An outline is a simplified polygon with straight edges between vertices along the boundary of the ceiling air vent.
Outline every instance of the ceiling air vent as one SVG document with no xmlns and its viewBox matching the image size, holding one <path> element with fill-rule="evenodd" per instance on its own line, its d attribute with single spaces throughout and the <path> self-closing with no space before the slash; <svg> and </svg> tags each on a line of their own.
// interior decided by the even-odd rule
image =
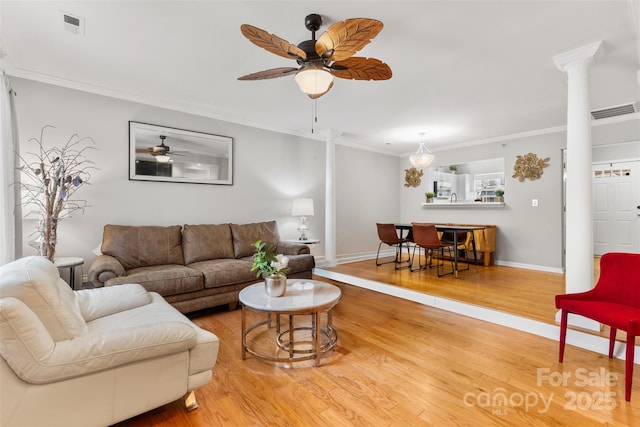
<svg viewBox="0 0 640 427">
<path fill-rule="evenodd" d="M 74 15 L 68 13 L 63 11 L 59 11 L 62 21 L 63 29 L 75 35 L 84 36 L 84 18 Z"/>
<path fill-rule="evenodd" d="M 625 104 L 617 106 L 591 111 L 592 118 L 596 120 L 619 116 L 638 112 L 638 106 L 637 101 L 633 103 Z"/>
</svg>

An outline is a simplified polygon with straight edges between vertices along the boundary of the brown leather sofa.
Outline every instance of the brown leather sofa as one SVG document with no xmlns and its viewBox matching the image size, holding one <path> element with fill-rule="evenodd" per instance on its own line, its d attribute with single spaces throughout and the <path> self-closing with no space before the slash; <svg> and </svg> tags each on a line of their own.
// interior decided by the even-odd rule
<svg viewBox="0 0 640 427">
<path fill-rule="evenodd" d="M 186 313 L 226 304 L 233 308 L 237 304 L 239 291 L 250 284 L 260 281 L 251 270 L 255 241 L 261 240 L 274 248 L 276 253 L 287 255 L 290 259 L 287 277 L 310 279 L 316 262 L 307 245 L 280 241 L 276 221 L 247 224 L 212 224 L 163 226 L 139 226 L 105 225 L 100 255 L 92 263 L 89 270 L 89 280 L 94 288 L 129 283 L 138 283 L 149 291 L 157 292 L 182 313 Z"/>
</svg>

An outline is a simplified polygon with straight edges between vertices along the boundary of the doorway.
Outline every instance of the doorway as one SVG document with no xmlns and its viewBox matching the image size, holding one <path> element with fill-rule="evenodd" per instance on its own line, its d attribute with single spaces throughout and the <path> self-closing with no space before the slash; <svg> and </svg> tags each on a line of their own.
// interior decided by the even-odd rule
<svg viewBox="0 0 640 427">
<path fill-rule="evenodd" d="M 594 219 L 594 255 L 600 255 L 609 252 L 640 252 L 640 161 L 622 161 L 610 163 L 593 163 L 592 170 Z"/>
</svg>

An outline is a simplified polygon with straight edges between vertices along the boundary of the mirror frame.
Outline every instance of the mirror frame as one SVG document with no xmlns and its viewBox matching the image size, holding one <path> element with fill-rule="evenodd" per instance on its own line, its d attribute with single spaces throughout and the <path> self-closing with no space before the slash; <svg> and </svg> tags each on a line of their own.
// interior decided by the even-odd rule
<svg viewBox="0 0 640 427">
<path fill-rule="evenodd" d="M 233 185 L 233 138 L 224 136 L 132 121 L 129 121 L 129 180 L 204 184 L 225 185 Z M 151 149 L 162 142 L 161 135 L 167 136 L 163 143 L 171 148 L 168 152 L 170 162 L 153 161 L 157 154 L 152 154 Z M 155 163 L 155 173 L 142 173 L 141 161 L 145 163 L 146 172 L 151 172 Z M 176 169 L 184 172 L 179 176 L 172 176 Z M 210 177 L 212 173 L 218 173 L 223 176 Z M 182 169 L 173 167 L 181 164 Z M 160 165 L 169 165 L 164 167 L 160 171 Z"/>
</svg>

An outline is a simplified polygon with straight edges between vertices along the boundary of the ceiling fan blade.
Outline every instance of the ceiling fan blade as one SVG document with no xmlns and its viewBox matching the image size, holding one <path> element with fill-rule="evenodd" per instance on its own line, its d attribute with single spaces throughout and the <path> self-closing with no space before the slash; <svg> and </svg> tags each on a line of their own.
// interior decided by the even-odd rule
<svg viewBox="0 0 640 427">
<path fill-rule="evenodd" d="M 303 50 L 283 39 L 275 35 L 253 26 L 246 24 L 241 25 L 241 33 L 250 41 L 256 45 L 274 54 L 290 59 L 297 59 L 306 60 L 306 54 Z"/>
<path fill-rule="evenodd" d="M 333 86 L 333 81 L 332 81 L 326 91 L 322 93 L 318 94 L 308 94 L 308 97 L 312 99 L 317 99 L 324 95 L 324 94 L 328 93 Z"/>
<path fill-rule="evenodd" d="M 362 80 L 386 80 L 392 78 L 392 72 L 389 66 L 376 58 L 353 57 L 342 61 L 337 61 L 332 64 L 329 70 L 335 77 L 347 79 Z"/>
<path fill-rule="evenodd" d="M 151 153 L 151 149 L 149 148 L 136 148 L 136 153 Z"/>
<path fill-rule="evenodd" d="M 354 18 L 332 24 L 320 37 L 315 44 L 316 53 L 324 59 L 332 61 L 340 61 L 349 58 L 366 45 L 382 30 L 383 26 L 382 22 L 374 19 L 362 18 Z"/>
<path fill-rule="evenodd" d="M 281 67 L 262 71 L 246 75 L 238 78 L 238 80 L 258 80 L 269 79 L 287 76 L 295 73 L 300 69 L 289 67 Z"/>
</svg>

